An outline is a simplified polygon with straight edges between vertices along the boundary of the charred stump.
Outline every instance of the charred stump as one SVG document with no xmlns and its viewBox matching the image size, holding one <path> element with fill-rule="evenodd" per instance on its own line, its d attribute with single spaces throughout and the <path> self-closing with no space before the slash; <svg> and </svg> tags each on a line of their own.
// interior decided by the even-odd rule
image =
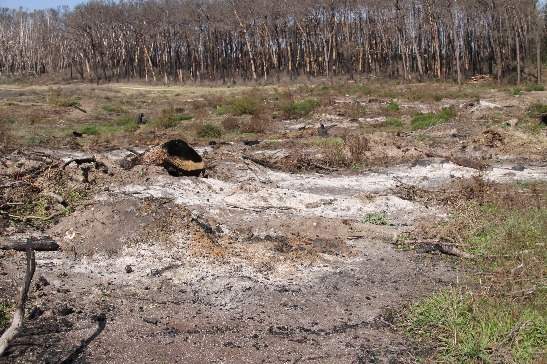
<svg viewBox="0 0 547 364">
<path fill-rule="evenodd" d="M 123 168 L 130 169 L 139 164 L 161 166 L 171 175 L 176 177 L 189 176 L 194 176 L 198 177 L 204 174 L 205 170 L 205 165 L 201 156 L 190 146 L 183 140 L 176 139 L 167 142 L 161 145 L 152 148 L 142 154 L 138 154 L 129 159 L 125 159 L 120 163 Z"/>
</svg>

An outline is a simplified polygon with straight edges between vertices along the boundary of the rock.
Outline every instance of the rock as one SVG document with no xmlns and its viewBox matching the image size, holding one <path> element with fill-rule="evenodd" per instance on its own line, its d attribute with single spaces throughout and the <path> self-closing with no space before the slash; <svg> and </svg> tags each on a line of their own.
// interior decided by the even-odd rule
<svg viewBox="0 0 547 364">
<path fill-rule="evenodd" d="M 511 168 L 513 171 L 517 171 L 521 172 L 525 170 L 526 168 L 524 166 L 520 165 L 516 165 Z"/>
<path fill-rule="evenodd" d="M 143 321 L 150 324 L 156 325 L 161 321 L 157 318 L 153 317 L 145 317 L 144 316 Z"/>
<path fill-rule="evenodd" d="M 128 274 L 133 272 L 134 271 L 131 265 L 127 265 L 125 268 L 125 272 L 128 273 Z"/>
</svg>

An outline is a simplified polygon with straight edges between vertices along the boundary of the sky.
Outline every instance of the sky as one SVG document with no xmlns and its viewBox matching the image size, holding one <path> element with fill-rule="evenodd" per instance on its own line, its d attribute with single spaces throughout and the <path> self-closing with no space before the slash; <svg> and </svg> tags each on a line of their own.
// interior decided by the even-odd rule
<svg viewBox="0 0 547 364">
<path fill-rule="evenodd" d="M 84 1 L 82 0 L 0 0 L 0 8 L 4 7 L 11 8 L 17 8 L 22 7 L 22 8 L 31 10 L 34 9 L 39 9 L 56 8 L 59 6 L 67 5 L 72 7 Z"/>
</svg>

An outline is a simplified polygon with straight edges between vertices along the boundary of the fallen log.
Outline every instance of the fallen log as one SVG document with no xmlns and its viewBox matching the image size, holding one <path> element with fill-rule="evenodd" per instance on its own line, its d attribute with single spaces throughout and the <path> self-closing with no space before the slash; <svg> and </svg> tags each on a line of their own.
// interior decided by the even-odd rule
<svg viewBox="0 0 547 364">
<path fill-rule="evenodd" d="M 57 242 L 49 238 L 42 238 L 34 239 L 35 238 L 22 241 L 13 241 L 5 243 L 0 243 L 0 250 L 12 250 L 21 252 L 25 251 L 29 248 L 36 251 L 59 251 L 60 247 Z"/>
</svg>

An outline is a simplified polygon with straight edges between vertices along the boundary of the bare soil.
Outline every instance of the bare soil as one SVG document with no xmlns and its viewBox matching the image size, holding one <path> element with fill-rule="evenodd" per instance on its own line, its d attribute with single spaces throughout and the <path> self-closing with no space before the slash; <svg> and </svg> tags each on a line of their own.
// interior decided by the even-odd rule
<svg viewBox="0 0 547 364">
<path fill-rule="evenodd" d="M 369 132 L 371 145 L 362 168 L 328 166 L 316 139 L 317 122 L 336 124 L 340 135 L 366 128 L 378 121 L 363 119 L 356 122 L 336 112 L 336 108 L 308 119 L 276 122 L 275 135 L 266 135 L 257 146 L 247 146 L 235 139 L 209 146 L 205 140 L 194 143 L 208 164 L 209 178 L 175 178 L 159 167 L 138 166 L 128 172 L 119 167 L 120 160 L 130 153 L 127 148 L 143 150 L 148 146 L 133 135 L 111 139 L 108 149 L 79 143 L 79 147 L 27 146 L 28 153 L 38 153 L 57 163 L 47 168 L 57 171 L 68 159 L 92 154 L 109 167 L 109 175 L 93 170 L 89 186 L 81 182 L 79 169 L 72 164 L 61 172 L 67 185 L 81 186 L 88 194 L 70 213 L 34 228 L 1 215 L 0 231 L 6 239 L 46 233 L 58 241 L 63 251 L 37 254 L 37 267 L 25 330 L 13 343 L 0 363 L 55 362 L 163 363 L 168 362 L 195 363 L 284 363 L 309 362 L 330 363 L 415 362 L 424 349 L 415 346 L 396 324 L 397 311 L 413 301 L 466 279 L 457 258 L 398 249 L 398 238 L 422 222 L 446 219 L 448 211 L 444 206 L 406 199 L 396 190 L 402 184 L 432 190 L 451 185 L 456 180 L 479 176 L 488 180 L 512 183 L 547 179 L 546 136 L 498 126 L 494 134 L 478 121 L 486 116 L 489 107 L 479 104 L 464 110 L 465 100 L 446 100 L 437 104 L 405 103 L 400 107 L 415 110 L 437 110 L 445 104 L 455 104 L 463 110 L 459 120 L 419 132 Z M 24 273 L 22 255 L 0 251 L 0 300 L 11 303 Z M 6 167 L 1 174 L 0 184 L 24 178 L 33 167 L 29 159 L 6 148 L 2 159 Z M 490 100 L 502 110 L 522 107 L 507 96 L 493 93 Z M 172 89 L 144 89 L 122 85 L 103 90 L 109 93 L 164 92 Z M 382 214 L 386 222 L 378 226 L 366 221 L 368 214 Z M 160 140 L 176 135 L 175 130 L 142 138 Z M 3 95 L 19 98 L 16 89 L 0 88 Z M 199 97 L 202 89 L 184 96 Z M 532 96 L 534 103 L 546 94 Z"/>
</svg>

